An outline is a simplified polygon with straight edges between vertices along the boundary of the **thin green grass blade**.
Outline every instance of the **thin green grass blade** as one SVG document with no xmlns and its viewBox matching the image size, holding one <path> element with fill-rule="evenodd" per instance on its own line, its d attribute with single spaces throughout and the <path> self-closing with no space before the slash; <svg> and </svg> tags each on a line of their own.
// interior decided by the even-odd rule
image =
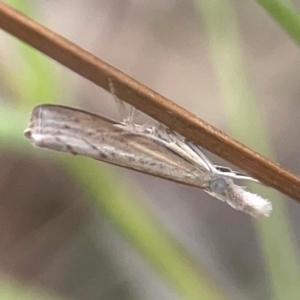
<svg viewBox="0 0 300 300">
<path fill-rule="evenodd" d="M 32 106 L 37 102 L 58 103 L 61 92 L 62 85 L 60 83 L 61 79 L 57 71 L 57 66 L 44 55 L 24 43 L 14 39 L 9 41 L 16 47 L 18 47 L 20 58 L 20 64 L 15 68 L 17 68 L 14 72 L 14 81 L 19 83 L 12 85 L 15 88 L 14 92 L 20 108 L 24 105 Z M 6 0 L 7 4 L 11 5 L 27 15 L 35 15 L 35 7 L 30 1 L 14 0 Z"/>
<path fill-rule="evenodd" d="M 142 199 L 137 199 L 136 193 L 131 192 L 132 188 L 123 181 L 115 178 L 107 177 L 107 171 L 99 168 L 100 167 L 91 160 L 83 158 L 77 159 L 68 160 L 68 169 L 76 182 L 86 190 L 88 190 L 96 201 L 96 205 L 106 214 L 123 233 L 127 238 L 139 251 L 152 267 L 162 275 L 184 299 L 224 299 L 217 287 L 209 280 L 207 276 L 179 244 L 174 241 L 153 216 L 144 204 Z M 99 178 L 102 179 L 100 184 Z"/>
<path fill-rule="evenodd" d="M 275 20 L 286 33 L 288 35 L 297 43 L 300 44 L 300 15 L 296 7 L 292 3 L 291 1 L 283 0 L 256 0 L 257 3 L 266 10 L 269 15 Z"/>
</svg>

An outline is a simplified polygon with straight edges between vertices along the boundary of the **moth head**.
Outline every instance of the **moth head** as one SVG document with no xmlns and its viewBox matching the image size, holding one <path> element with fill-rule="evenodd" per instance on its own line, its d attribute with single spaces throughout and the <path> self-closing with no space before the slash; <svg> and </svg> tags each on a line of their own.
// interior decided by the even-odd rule
<svg viewBox="0 0 300 300">
<path fill-rule="evenodd" d="M 223 177 L 219 177 L 215 179 L 214 179 L 209 182 L 209 188 L 211 192 L 220 195 L 222 195 L 226 189 L 227 185 L 226 181 Z"/>
</svg>

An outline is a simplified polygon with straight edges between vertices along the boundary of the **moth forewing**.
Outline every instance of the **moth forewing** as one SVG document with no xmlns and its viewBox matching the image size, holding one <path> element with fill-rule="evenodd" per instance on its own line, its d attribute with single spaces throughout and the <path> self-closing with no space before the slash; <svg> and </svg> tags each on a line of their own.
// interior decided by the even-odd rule
<svg viewBox="0 0 300 300">
<path fill-rule="evenodd" d="M 25 132 L 25 136 L 31 139 L 36 146 L 48 148 L 59 151 L 86 156 L 109 163 L 178 182 L 203 188 L 208 185 L 211 175 L 210 173 L 192 164 L 180 156 L 160 144 L 153 141 L 146 136 L 138 134 L 124 128 L 117 127 L 106 119 L 80 110 L 60 106 L 50 105 L 40 105 L 33 110 L 29 127 Z"/>
</svg>

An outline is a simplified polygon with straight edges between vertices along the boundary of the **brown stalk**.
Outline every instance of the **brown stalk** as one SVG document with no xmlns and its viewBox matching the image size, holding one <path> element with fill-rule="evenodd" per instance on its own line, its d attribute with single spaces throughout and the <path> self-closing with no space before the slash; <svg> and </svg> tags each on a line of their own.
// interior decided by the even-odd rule
<svg viewBox="0 0 300 300">
<path fill-rule="evenodd" d="M 123 100 L 160 122 L 181 134 L 189 140 L 196 143 L 217 155 L 236 165 L 265 184 L 274 188 L 292 198 L 300 202 L 300 178 L 282 167 L 250 149 L 174 103 L 160 95 L 113 67 L 83 49 L 33 20 L 22 14 L 0 1 L 0 27 L 6 31 L 89 80 L 108 91 L 109 91 L 108 78 L 112 79 L 118 96 Z"/>
</svg>

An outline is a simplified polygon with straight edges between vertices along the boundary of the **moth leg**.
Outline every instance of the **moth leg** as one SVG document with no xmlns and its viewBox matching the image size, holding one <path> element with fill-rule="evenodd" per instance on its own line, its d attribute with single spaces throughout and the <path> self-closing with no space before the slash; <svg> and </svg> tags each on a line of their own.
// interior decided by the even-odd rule
<svg viewBox="0 0 300 300">
<path fill-rule="evenodd" d="M 210 171 L 216 174 L 218 174 L 219 173 L 217 169 L 215 167 L 202 151 L 200 147 L 196 145 L 191 142 L 187 142 L 187 144 L 198 156 L 207 166 Z"/>
<path fill-rule="evenodd" d="M 151 124 L 150 121 L 145 121 L 147 122 L 142 125 L 136 125 L 137 128 L 140 133 L 144 133 L 152 135 L 156 135 L 155 136 L 157 135 L 153 134 L 156 130 L 156 126 L 155 124 Z"/>
<path fill-rule="evenodd" d="M 128 120 L 131 124 L 135 124 L 135 121 L 140 112 L 139 110 L 132 106 L 130 106 L 129 111 L 129 115 Z"/>
<path fill-rule="evenodd" d="M 171 144 L 175 144 L 175 142 L 174 138 L 171 133 L 171 132 L 168 131 L 168 127 L 167 129 L 163 124 L 159 123 L 157 126 L 156 131 L 157 137 L 158 137 Z"/>
<path fill-rule="evenodd" d="M 131 106 L 129 106 L 129 112 L 127 109 L 124 101 L 123 101 L 116 95 L 116 91 L 112 80 L 111 78 L 108 78 L 108 80 L 110 91 L 113 96 L 120 114 L 123 122 L 124 122 L 124 124 L 132 129 L 136 128 L 135 127 L 135 120 L 139 113 L 139 112 L 135 107 Z"/>
</svg>

